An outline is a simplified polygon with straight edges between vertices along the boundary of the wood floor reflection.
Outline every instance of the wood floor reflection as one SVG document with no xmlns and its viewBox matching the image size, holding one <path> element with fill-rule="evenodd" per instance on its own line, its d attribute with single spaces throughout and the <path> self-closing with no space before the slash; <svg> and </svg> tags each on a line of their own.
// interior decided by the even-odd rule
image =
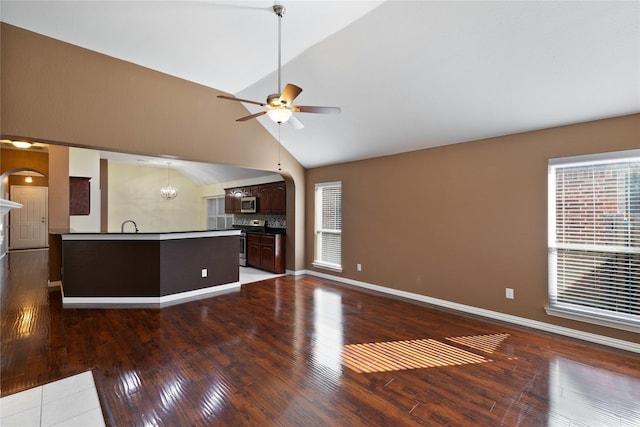
<svg viewBox="0 0 640 427">
<path fill-rule="evenodd" d="M 7 395 L 92 369 L 107 423 L 115 426 L 270 425 L 289 426 L 398 426 L 402 425 L 507 426 L 640 426 L 640 358 L 633 354 L 493 322 L 484 321 L 382 296 L 312 277 L 282 277 L 242 286 L 241 291 L 163 309 L 62 309 L 60 292 L 47 289 L 46 252 L 17 252 L 0 260 L 2 333 L 1 396 Z M 349 347 L 368 343 L 379 354 L 385 353 L 397 368 L 376 372 L 359 372 L 346 364 Z M 445 352 L 437 353 L 440 347 L 483 363 L 447 363 Z M 408 362 L 422 358 L 427 352 L 432 363 L 419 367 Z M 412 343 L 404 353 L 395 343 Z"/>
</svg>

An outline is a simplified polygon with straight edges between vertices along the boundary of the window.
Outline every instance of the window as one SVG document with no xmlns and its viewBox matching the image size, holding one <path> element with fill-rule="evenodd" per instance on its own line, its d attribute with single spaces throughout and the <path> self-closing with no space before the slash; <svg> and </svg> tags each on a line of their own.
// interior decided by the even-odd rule
<svg viewBox="0 0 640 427">
<path fill-rule="evenodd" d="M 341 182 L 315 184 L 315 255 L 313 265 L 317 267 L 326 268 L 342 272 L 341 251 L 342 211 L 341 200 Z"/>
<path fill-rule="evenodd" d="M 633 331 L 640 331 L 640 149 L 631 151 L 561 159 L 552 159 L 549 163 L 549 299 L 547 313 Z"/>
<path fill-rule="evenodd" d="M 223 230 L 232 228 L 233 222 L 233 214 L 225 214 L 225 198 L 223 196 L 208 198 L 207 201 L 207 230 Z"/>
</svg>

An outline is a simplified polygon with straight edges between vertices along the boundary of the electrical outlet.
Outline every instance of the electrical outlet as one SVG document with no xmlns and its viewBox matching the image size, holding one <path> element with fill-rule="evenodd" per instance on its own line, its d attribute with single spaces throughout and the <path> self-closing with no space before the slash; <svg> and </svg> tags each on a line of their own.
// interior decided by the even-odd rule
<svg viewBox="0 0 640 427">
<path fill-rule="evenodd" d="M 514 299 L 514 290 L 511 288 L 505 288 L 505 298 L 510 299 Z"/>
<path fill-rule="evenodd" d="M 357 271 L 362 271 L 362 266 L 359 262 L 357 265 Z"/>
<path fill-rule="evenodd" d="M 203 268 L 201 272 L 201 276 L 202 278 L 206 278 L 208 275 L 208 270 L 205 268 Z"/>
</svg>

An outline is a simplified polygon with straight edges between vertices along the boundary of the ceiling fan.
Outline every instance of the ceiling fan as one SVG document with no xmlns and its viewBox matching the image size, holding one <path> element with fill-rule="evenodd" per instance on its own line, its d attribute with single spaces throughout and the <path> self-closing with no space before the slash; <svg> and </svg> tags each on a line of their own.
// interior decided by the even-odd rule
<svg viewBox="0 0 640 427">
<path fill-rule="evenodd" d="M 304 127 L 302 123 L 293 115 L 294 112 L 309 113 L 336 114 L 340 113 L 341 109 L 337 107 L 305 106 L 297 105 L 292 104 L 296 97 L 302 92 L 302 88 L 290 83 L 285 86 L 284 90 L 281 90 L 281 20 L 285 12 L 284 6 L 280 5 L 274 5 L 273 10 L 278 17 L 278 93 L 269 95 L 265 102 L 260 102 L 222 95 L 219 95 L 218 98 L 257 105 L 265 108 L 264 110 L 254 114 L 237 119 L 236 121 L 246 121 L 266 114 L 273 121 L 279 124 L 289 122 L 294 128 L 299 129 Z"/>
</svg>

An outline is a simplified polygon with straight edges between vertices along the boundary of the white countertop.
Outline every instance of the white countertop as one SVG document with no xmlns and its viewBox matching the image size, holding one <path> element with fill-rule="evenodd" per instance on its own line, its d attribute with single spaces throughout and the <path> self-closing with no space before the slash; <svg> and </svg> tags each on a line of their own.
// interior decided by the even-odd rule
<svg viewBox="0 0 640 427">
<path fill-rule="evenodd" d="M 239 236 L 241 231 L 234 229 L 228 230 L 210 230 L 202 231 L 180 232 L 152 233 L 65 233 L 61 235 L 63 241 L 84 241 L 91 240 L 100 241 L 113 240 L 150 241 L 173 240 L 214 237 L 235 236 Z"/>
</svg>

